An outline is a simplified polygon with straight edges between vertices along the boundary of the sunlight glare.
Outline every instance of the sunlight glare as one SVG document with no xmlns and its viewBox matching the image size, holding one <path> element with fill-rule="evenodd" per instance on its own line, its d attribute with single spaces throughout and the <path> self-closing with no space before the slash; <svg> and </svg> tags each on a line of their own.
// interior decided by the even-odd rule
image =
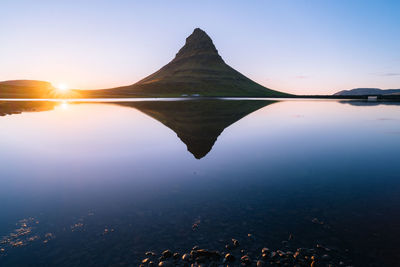
<svg viewBox="0 0 400 267">
<path fill-rule="evenodd" d="M 62 101 L 60 105 L 61 109 L 65 110 L 68 109 L 68 105 L 69 106 L 67 101 Z"/>
<path fill-rule="evenodd" d="M 57 90 L 62 92 L 66 92 L 69 88 L 66 84 L 62 83 L 61 83 L 56 86 Z"/>
</svg>

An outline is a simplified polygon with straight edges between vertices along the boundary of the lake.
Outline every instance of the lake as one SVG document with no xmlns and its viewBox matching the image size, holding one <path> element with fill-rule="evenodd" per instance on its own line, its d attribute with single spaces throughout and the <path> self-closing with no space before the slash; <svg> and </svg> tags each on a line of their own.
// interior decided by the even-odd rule
<svg viewBox="0 0 400 267">
<path fill-rule="evenodd" d="M 132 101 L 124 99 L 109 102 L 0 101 L 0 208 L 0 266 L 138 266 L 148 250 L 159 254 L 166 249 L 182 253 L 189 252 L 193 246 L 223 252 L 232 238 L 239 240 L 241 249 L 254 259 L 265 246 L 273 250 L 294 251 L 298 248 L 323 249 L 336 265 L 369 266 L 396 266 L 400 260 L 400 103 L 341 100 L 206 99 L 198 100 L 165 100 Z"/>
</svg>

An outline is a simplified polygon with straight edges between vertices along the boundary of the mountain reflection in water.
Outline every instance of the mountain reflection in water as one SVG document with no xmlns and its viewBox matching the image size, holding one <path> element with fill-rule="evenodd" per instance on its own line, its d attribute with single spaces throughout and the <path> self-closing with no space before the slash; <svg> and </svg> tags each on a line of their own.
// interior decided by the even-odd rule
<svg viewBox="0 0 400 267">
<path fill-rule="evenodd" d="M 186 144 L 188 151 L 192 153 L 195 158 L 200 159 L 207 155 L 211 150 L 219 135 L 229 126 L 233 124 L 249 114 L 261 108 L 276 102 L 277 101 L 257 100 L 195 100 L 191 101 L 160 101 L 134 102 L 116 103 L 119 105 L 133 107 L 159 121 L 175 132 L 182 142 Z"/>
<path fill-rule="evenodd" d="M 267 100 L 229 100 L 207 99 L 203 100 L 165 101 L 145 101 L 123 102 L 108 102 L 106 103 L 135 108 L 147 115 L 155 119 L 175 132 L 182 142 L 186 145 L 188 150 L 195 158 L 200 159 L 207 155 L 211 150 L 218 137 L 226 128 L 253 112 L 261 108 L 276 102 Z M 16 114 L 20 114 L 24 112 L 31 112 L 50 111 L 64 102 L 48 101 L 4 101 L 0 103 L 0 116 Z M 78 103 L 70 102 L 67 104 L 80 104 Z"/>
<path fill-rule="evenodd" d="M 237 99 L 112 99 L 101 102 L 0 101 L 0 174 L 0 266 L 98 266 L 139 266 L 147 251 L 161 252 L 167 249 L 181 253 L 189 252 L 194 245 L 207 249 L 223 251 L 233 238 L 240 240 L 241 248 L 258 257 L 263 247 L 294 252 L 300 248 L 328 254 L 336 267 L 342 260 L 346 266 L 396 266 L 399 261 L 400 189 L 398 155 L 400 148 L 400 106 L 379 102 L 320 100 L 287 100 L 276 102 L 261 99 L 253 100 Z"/>
<path fill-rule="evenodd" d="M 19 114 L 23 112 L 35 112 L 48 111 L 54 109 L 55 105 L 56 106 L 60 104 L 58 102 L 50 101 L 0 101 L 0 116 L 3 116 L 15 114 Z"/>
</svg>

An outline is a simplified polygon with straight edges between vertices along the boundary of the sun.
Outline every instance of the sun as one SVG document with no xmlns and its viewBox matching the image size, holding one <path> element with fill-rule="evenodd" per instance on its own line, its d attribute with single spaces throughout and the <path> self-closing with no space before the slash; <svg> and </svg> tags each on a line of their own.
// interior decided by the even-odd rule
<svg viewBox="0 0 400 267">
<path fill-rule="evenodd" d="M 69 90 L 69 89 L 68 85 L 64 84 L 65 83 L 61 83 L 57 85 L 56 88 L 57 90 L 61 92 L 65 92 Z"/>
</svg>

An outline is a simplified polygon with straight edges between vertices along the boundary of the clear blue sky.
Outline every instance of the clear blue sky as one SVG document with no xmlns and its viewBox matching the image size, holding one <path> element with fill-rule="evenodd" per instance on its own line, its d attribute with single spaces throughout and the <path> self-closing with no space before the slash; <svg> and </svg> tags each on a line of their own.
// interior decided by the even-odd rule
<svg viewBox="0 0 400 267">
<path fill-rule="evenodd" d="M 195 27 L 200 27 L 210 35 L 220 53 L 227 63 L 244 74 L 265 86 L 292 93 L 332 93 L 339 90 L 360 87 L 400 88 L 400 1 L 338 0 L 204 1 L 156 1 L 48 0 L 0 0 L 0 80 L 21 79 L 32 79 L 45 80 L 55 83 L 65 83 L 74 88 L 103 88 L 131 84 L 152 73 L 171 60 Z"/>
</svg>

